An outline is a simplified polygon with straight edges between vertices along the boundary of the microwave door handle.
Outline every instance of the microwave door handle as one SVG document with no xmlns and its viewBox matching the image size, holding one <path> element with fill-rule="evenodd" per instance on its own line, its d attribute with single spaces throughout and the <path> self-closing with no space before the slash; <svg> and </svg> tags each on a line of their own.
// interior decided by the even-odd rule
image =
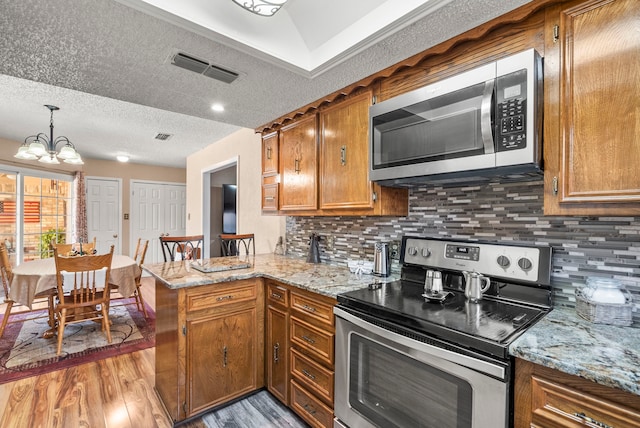
<svg viewBox="0 0 640 428">
<path fill-rule="evenodd" d="M 481 103 L 481 132 L 485 154 L 490 154 L 495 152 L 493 134 L 491 123 L 491 115 L 493 92 L 495 81 L 494 79 L 491 80 L 487 81 L 486 80 Z"/>
</svg>

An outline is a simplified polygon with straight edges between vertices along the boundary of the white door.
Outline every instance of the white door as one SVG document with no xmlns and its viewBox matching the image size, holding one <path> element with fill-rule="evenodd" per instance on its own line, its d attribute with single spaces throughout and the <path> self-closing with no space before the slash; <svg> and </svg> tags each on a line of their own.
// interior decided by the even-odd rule
<svg viewBox="0 0 640 428">
<path fill-rule="evenodd" d="M 88 239 L 91 240 L 95 237 L 97 242 L 96 246 L 98 253 L 104 253 L 108 252 L 111 245 L 114 245 L 114 253 L 121 253 L 121 181 L 117 179 L 101 178 L 87 178 L 86 183 L 86 195 Z"/>
<path fill-rule="evenodd" d="M 132 182 L 131 207 L 131 255 L 134 251 L 137 239 L 149 240 L 145 263 L 158 263 L 164 261 L 159 240 L 160 234 L 165 234 L 177 236 L 184 235 L 186 228 L 186 185 L 143 182 Z"/>
</svg>

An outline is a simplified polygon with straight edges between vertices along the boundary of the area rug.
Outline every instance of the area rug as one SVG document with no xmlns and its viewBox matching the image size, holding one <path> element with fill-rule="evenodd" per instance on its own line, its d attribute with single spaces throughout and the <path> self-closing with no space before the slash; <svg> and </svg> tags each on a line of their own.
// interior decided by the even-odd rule
<svg viewBox="0 0 640 428">
<path fill-rule="evenodd" d="M 48 329 L 46 310 L 12 314 L 3 336 L 0 340 L 0 384 L 73 366 L 140 350 L 155 346 L 155 314 L 150 307 L 146 306 L 149 317 L 145 319 L 143 314 L 137 310 L 134 298 L 115 301 L 110 310 L 112 344 L 108 343 L 105 335 L 101 329 L 101 324 L 91 321 L 67 325 L 65 329 L 61 354 L 56 356 L 57 336 L 45 340 L 41 334 Z M 124 305 L 120 303 L 134 303 Z"/>
</svg>

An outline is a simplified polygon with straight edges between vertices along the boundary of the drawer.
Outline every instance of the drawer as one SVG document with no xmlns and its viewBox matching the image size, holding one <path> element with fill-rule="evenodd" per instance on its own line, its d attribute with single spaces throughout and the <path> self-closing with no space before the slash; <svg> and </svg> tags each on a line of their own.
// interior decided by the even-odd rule
<svg viewBox="0 0 640 428">
<path fill-rule="evenodd" d="M 215 286 L 198 287 L 188 291 L 186 297 L 187 312 L 211 308 L 231 304 L 248 301 L 256 300 L 257 296 L 256 284 L 253 282 L 248 283 L 232 287 L 221 285 L 219 287 Z"/>
<path fill-rule="evenodd" d="M 333 410 L 316 398 L 293 380 L 291 382 L 291 408 L 312 427 L 323 428 L 333 428 Z"/>
<path fill-rule="evenodd" d="M 262 187 L 262 210 L 276 211 L 278 208 L 278 184 L 264 184 Z"/>
<path fill-rule="evenodd" d="M 333 305 L 324 303 L 310 296 L 299 294 L 292 290 L 291 295 L 291 304 L 292 314 L 298 313 L 306 319 L 319 323 L 316 325 L 325 325 L 333 327 L 334 323 Z"/>
<path fill-rule="evenodd" d="M 292 376 L 302 385 L 308 390 L 313 392 L 317 396 L 322 399 L 327 403 L 333 403 L 334 377 L 334 372 L 327 369 L 295 350 L 291 348 L 291 355 L 290 364 Z"/>
<path fill-rule="evenodd" d="M 532 396 L 533 426 L 547 426 L 551 425 L 560 427 L 589 426 L 606 426 L 620 428 L 626 428 L 637 427 L 640 420 L 640 412 L 604 399 L 539 376 L 532 375 Z"/>
<path fill-rule="evenodd" d="M 288 307 L 289 301 L 289 291 L 284 287 L 272 282 L 267 282 L 267 299 L 269 304 L 273 304 L 278 305 L 284 307 Z"/>
<path fill-rule="evenodd" d="M 296 346 L 301 353 L 312 356 L 329 367 L 333 367 L 334 359 L 334 333 L 321 329 L 292 316 L 291 319 L 291 333 L 290 337 L 292 345 Z"/>
</svg>

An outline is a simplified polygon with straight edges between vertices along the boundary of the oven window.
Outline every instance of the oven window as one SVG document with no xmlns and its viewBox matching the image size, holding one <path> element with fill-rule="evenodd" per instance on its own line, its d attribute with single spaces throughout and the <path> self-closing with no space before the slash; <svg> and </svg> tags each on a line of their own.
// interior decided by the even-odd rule
<svg viewBox="0 0 640 428">
<path fill-rule="evenodd" d="M 472 388 L 468 382 L 356 334 L 352 334 L 350 341 L 350 357 L 349 402 L 352 407 L 376 425 L 382 427 L 471 428 Z"/>
</svg>

